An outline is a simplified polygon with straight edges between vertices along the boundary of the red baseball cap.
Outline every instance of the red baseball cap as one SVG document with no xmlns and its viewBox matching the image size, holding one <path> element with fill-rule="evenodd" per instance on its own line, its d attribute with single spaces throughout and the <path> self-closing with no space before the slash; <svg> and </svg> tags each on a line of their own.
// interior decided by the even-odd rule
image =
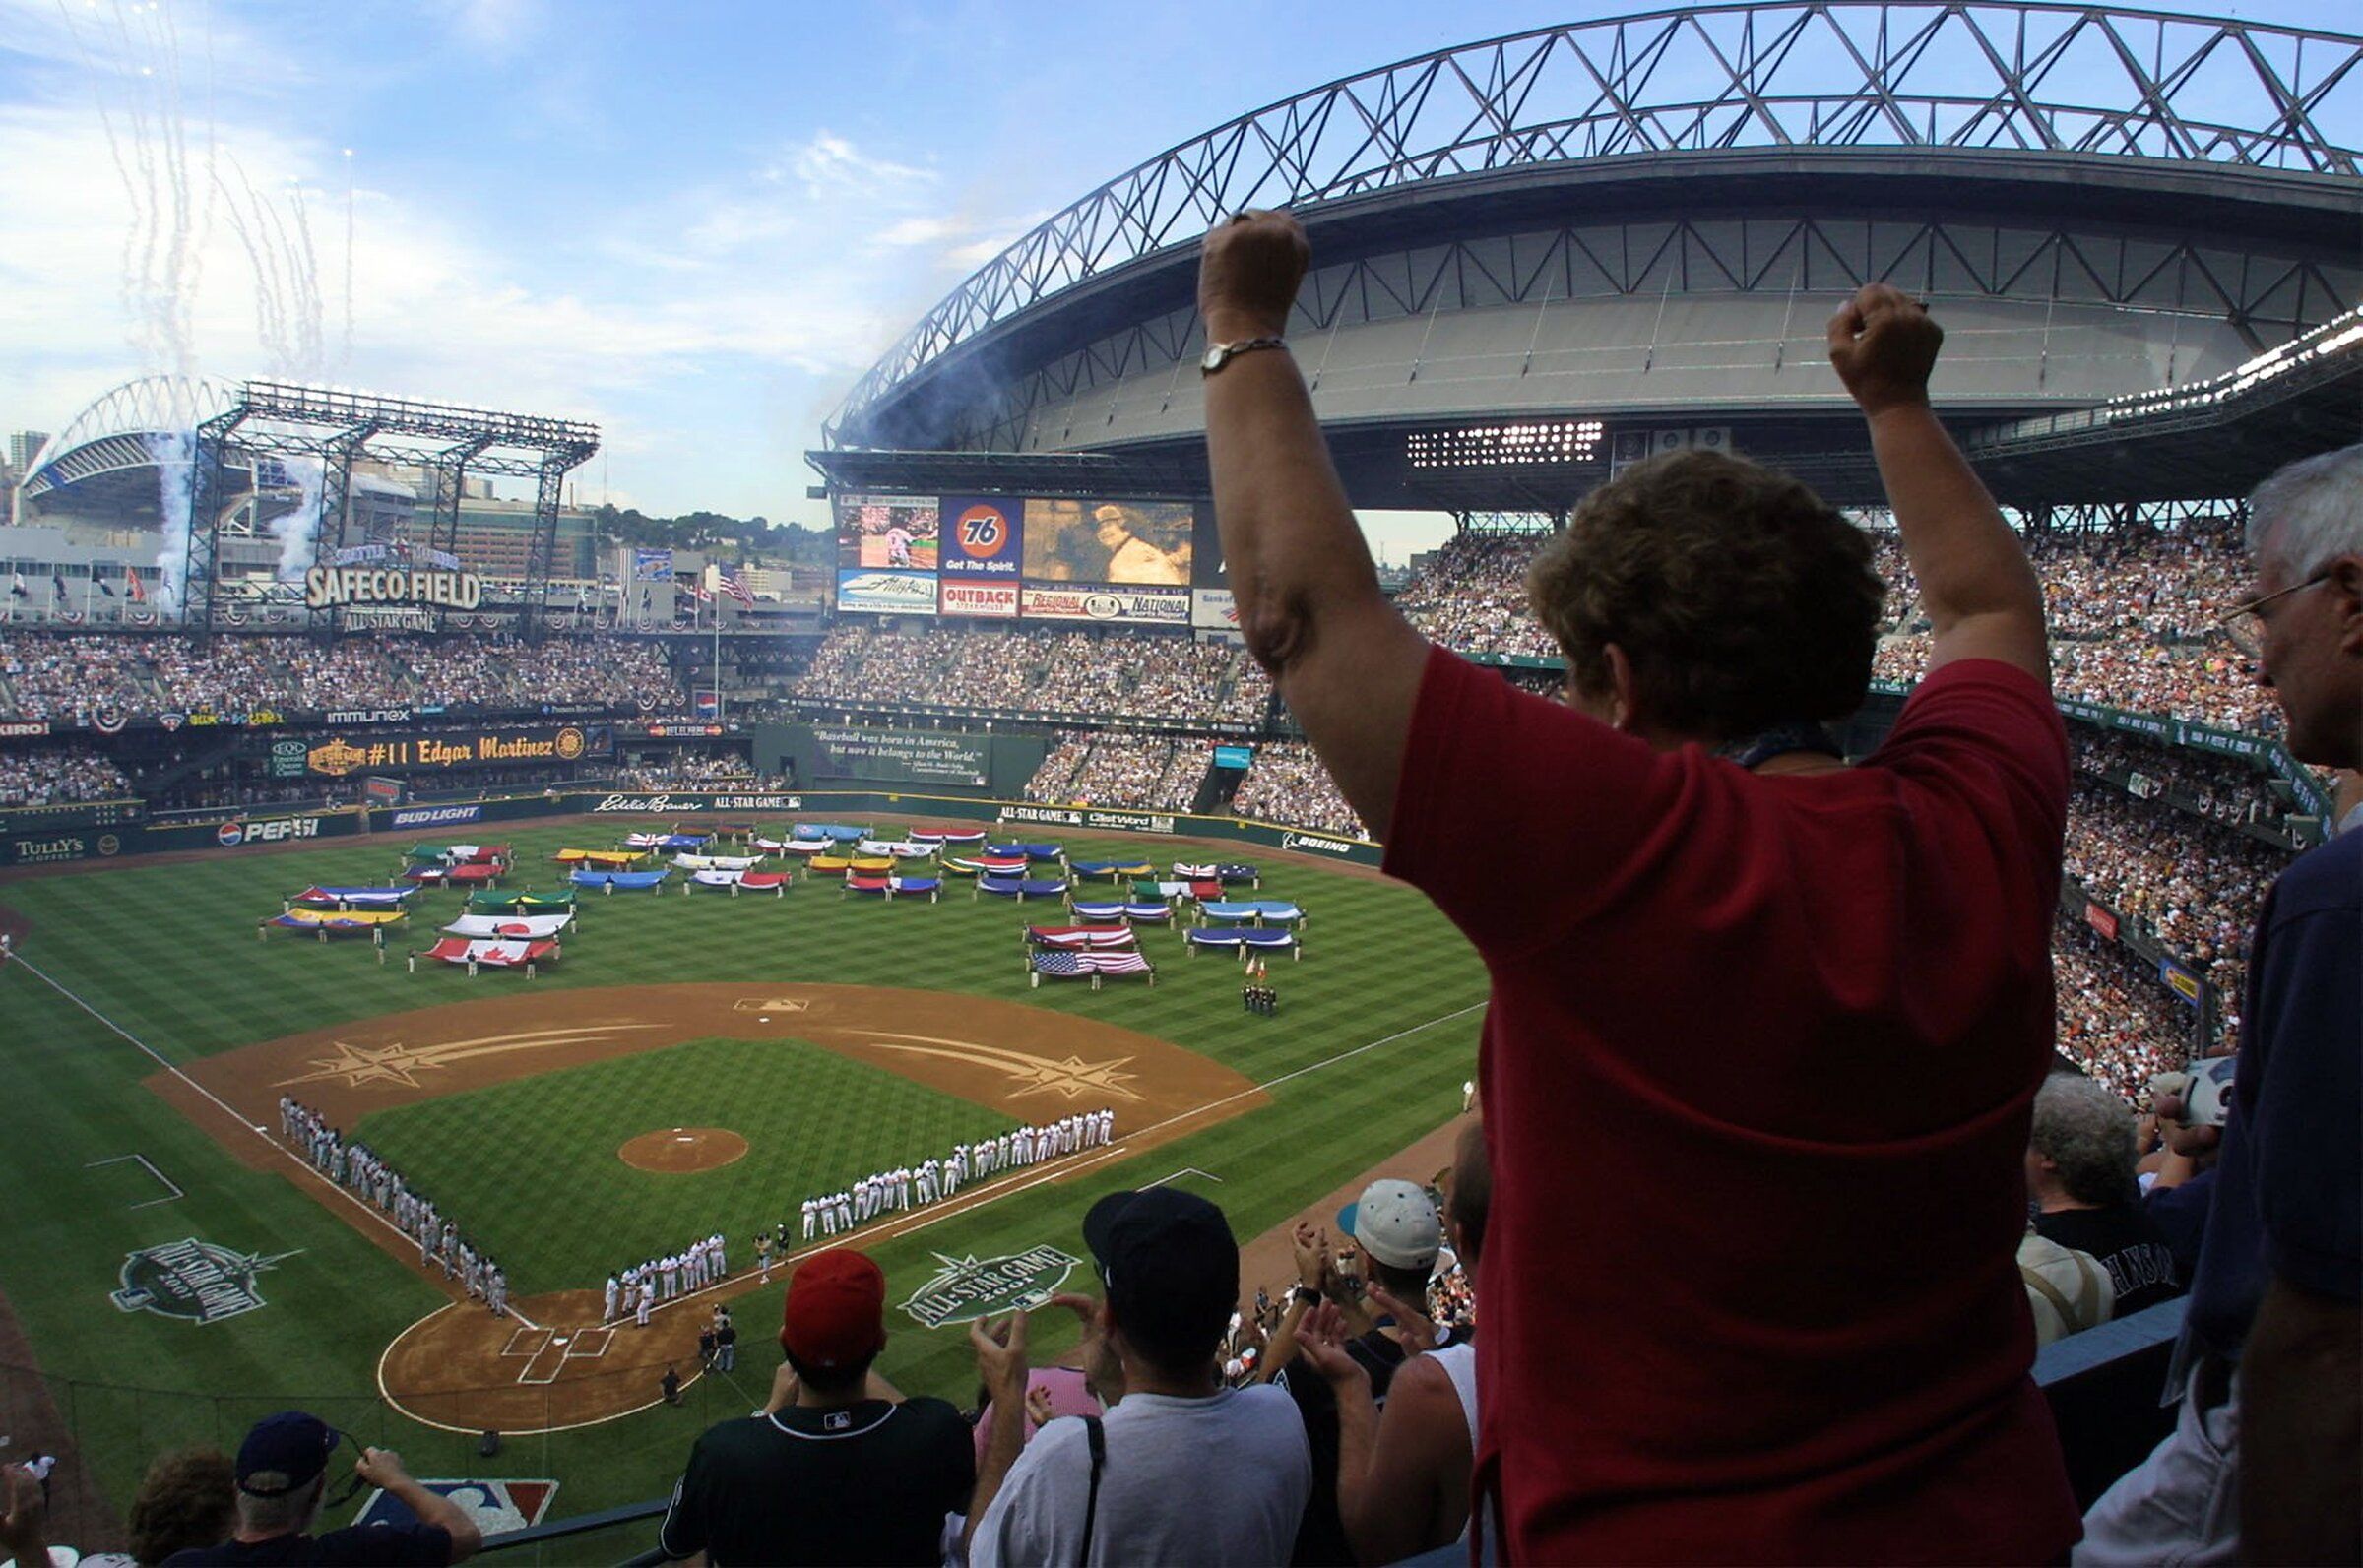
<svg viewBox="0 0 2363 1568">
<path fill-rule="evenodd" d="M 780 1339 L 784 1349 L 804 1365 L 821 1368 L 850 1366 L 873 1356 L 884 1344 L 883 1311 L 886 1286 L 881 1269 L 865 1255 L 852 1250 L 838 1249 L 820 1252 L 799 1265 L 790 1280 Z"/>
</svg>

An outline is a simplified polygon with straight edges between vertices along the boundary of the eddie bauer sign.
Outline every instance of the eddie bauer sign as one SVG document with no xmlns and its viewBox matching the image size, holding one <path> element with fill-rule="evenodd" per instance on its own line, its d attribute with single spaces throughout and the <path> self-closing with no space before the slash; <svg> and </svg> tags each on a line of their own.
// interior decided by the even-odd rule
<svg viewBox="0 0 2363 1568">
<path fill-rule="evenodd" d="M 304 604 L 313 610 L 345 605 L 428 605 L 465 611 L 474 609 L 482 601 L 482 582 L 476 574 L 461 572 L 314 566 L 304 574 Z"/>
</svg>

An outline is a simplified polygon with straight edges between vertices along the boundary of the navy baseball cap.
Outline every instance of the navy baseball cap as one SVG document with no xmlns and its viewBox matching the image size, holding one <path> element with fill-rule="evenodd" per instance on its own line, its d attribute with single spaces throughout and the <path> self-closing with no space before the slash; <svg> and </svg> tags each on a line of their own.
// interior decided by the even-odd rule
<svg viewBox="0 0 2363 1568">
<path fill-rule="evenodd" d="M 235 1480 L 240 1491 L 259 1497 L 282 1497 L 306 1485 L 325 1472 L 329 1456 L 343 1435 L 317 1417 L 301 1411 L 289 1411 L 270 1415 L 251 1428 L 238 1450 Z"/>
<path fill-rule="evenodd" d="M 1213 1352 L 1239 1295 L 1240 1261 L 1237 1242 L 1221 1210 L 1205 1199 L 1173 1188 L 1156 1187 L 1105 1196 L 1089 1209 L 1081 1229 L 1119 1326 L 1144 1349 L 1173 1356 Z"/>
</svg>

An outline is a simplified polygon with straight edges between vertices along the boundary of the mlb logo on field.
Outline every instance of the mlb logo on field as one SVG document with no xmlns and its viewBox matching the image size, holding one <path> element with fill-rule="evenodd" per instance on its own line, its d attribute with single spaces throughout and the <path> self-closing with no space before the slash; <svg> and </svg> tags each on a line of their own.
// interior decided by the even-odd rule
<svg viewBox="0 0 2363 1568">
<path fill-rule="evenodd" d="M 560 1483 L 551 1479 L 423 1479 L 417 1484 L 454 1502 L 466 1511 L 485 1536 L 529 1528 L 543 1521 Z M 418 1523 L 416 1516 L 399 1499 L 379 1488 L 370 1493 L 351 1523 L 357 1526 L 407 1526 Z"/>
</svg>

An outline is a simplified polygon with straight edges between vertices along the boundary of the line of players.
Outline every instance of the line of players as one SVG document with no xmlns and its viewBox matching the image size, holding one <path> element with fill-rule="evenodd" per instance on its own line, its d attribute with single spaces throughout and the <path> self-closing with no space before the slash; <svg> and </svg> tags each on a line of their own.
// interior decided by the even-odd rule
<svg viewBox="0 0 2363 1568">
<path fill-rule="evenodd" d="M 432 1201 L 414 1190 L 400 1173 L 358 1141 L 350 1143 L 317 1111 L 285 1095 L 279 1101 L 282 1136 L 328 1179 L 387 1216 L 402 1233 L 417 1245 L 422 1269 L 440 1265 L 447 1280 L 457 1281 L 496 1316 L 508 1316 L 508 1277 L 488 1255 L 474 1247 Z"/>
<path fill-rule="evenodd" d="M 654 1308 L 661 1302 L 697 1291 L 726 1278 L 729 1272 L 725 1238 L 720 1231 L 694 1241 L 678 1251 L 610 1273 L 605 1284 L 605 1323 L 612 1324 L 625 1315 L 632 1316 L 637 1326 L 647 1327 Z"/>
<path fill-rule="evenodd" d="M 955 1146 L 947 1157 L 864 1177 L 838 1193 L 806 1199 L 800 1208 L 801 1239 L 806 1242 L 847 1231 L 883 1215 L 951 1198 L 963 1183 L 1002 1170 L 1034 1164 L 1112 1141 L 1114 1111 L 1108 1108 L 1071 1114 L 1039 1126 L 1023 1126 L 990 1139 Z"/>
</svg>

